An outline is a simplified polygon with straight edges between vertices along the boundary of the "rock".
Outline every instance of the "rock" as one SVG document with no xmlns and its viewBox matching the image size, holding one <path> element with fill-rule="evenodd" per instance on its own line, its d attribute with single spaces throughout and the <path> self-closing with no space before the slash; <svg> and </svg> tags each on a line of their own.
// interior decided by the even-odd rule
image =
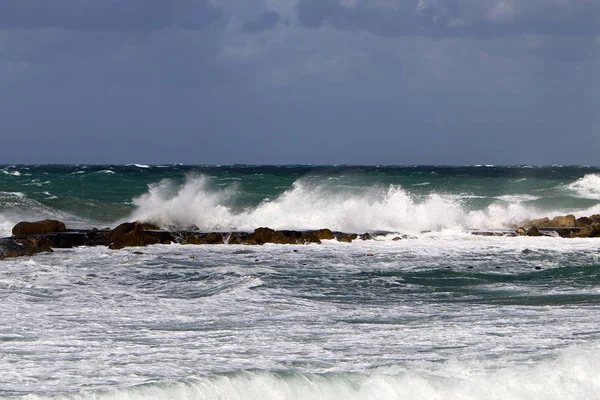
<svg viewBox="0 0 600 400">
<path fill-rule="evenodd" d="M 89 246 L 108 246 L 111 242 L 110 235 L 110 231 L 94 230 L 86 233 L 87 238 L 86 239 L 85 244 Z"/>
<path fill-rule="evenodd" d="M 161 230 L 161 228 L 154 224 L 147 222 L 142 222 L 142 226 L 144 230 L 152 230 L 156 231 Z"/>
<path fill-rule="evenodd" d="M 558 216 L 551 220 L 549 223 L 548 227 L 562 228 L 565 227 L 575 227 L 576 223 L 576 219 L 574 215 L 568 214 L 570 215 L 562 216 Z"/>
<path fill-rule="evenodd" d="M 592 224 L 582 227 L 580 231 L 574 236 L 578 237 L 600 237 L 600 222 L 593 222 Z"/>
<path fill-rule="evenodd" d="M 56 232 L 62 232 L 66 230 L 66 227 L 64 223 L 56 220 L 41 220 L 43 221 L 31 222 L 20 222 L 14 226 L 11 233 L 15 236 L 35 235 L 46 234 Z"/>
<path fill-rule="evenodd" d="M 526 228 L 520 227 L 516 230 L 516 234 L 520 236 L 525 236 L 527 233 L 525 229 Z"/>
<path fill-rule="evenodd" d="M 398 236 L 395 237 L 391 240 L 394 241 L 398 241 L 402 240 L 402 238 Z"/>
<path fill-rule="evenodd" d="M 337 239 L 340 242 L 347 243 L 351 243 L 352 241 L 352 239 L 350 235 L 340 235 L 342 236 L 338 236 Z"/>
<path fill-rule="evenodd" d="M 146 234 L 154 237 L 159 240 L 160 244 L 169 244 L 177 241 L 175 237 L 171 232 L 164 230 L 150 230 L 144 229 Z"/>
<path fill-rule="evenodd" d="M 125 247 L 122 243 L 118 242 L 112 242 L 108 247 L 109 249 L 116 250 L 123 249 Z"/>
<path fill-rule="evenodd" d="M 110 234 L 110 239 L 112 243 L 118 242 L 125 247 L 136 246 L 145 246 L 151 244 L 156 244 L 160 241 L 155 237 L 145 233 L 142 224 L 137 221 L 130 223 L 124 223 L 115 228 Z"/>
<path fill-rule="evenodd" d="M 331 240 L 335 239 L 335 236 L 331 230 L 327 229 L 322 229 L 314 231 L 308 231 L 303 234 L 302 238 L 308 243 L 321 243 L 321 240 Z"/>
<path fill-rule="evenodd" d="M 44 238 L 39 238 L 34 237 L 30 238 L 26 238 L 13 240 L 0 240 L 0 260 L 7 258 L 26 256 L 31 256 L 38 253 L 45 252 L 53 252 L 53 251 L 48 240 Z"/>
<path fill-rule="evenodd" d="M 526 233 L 527 236 L 542 236 L 542 235 L 539 231 L 539 230 L 536 226 L 532 226 L 534 227 L 529 228 Z"/>
<path fill-rule="evenodd" d="M 545 218 L 531 220 L 529 224 L 533 227 L 542 228 L 548 227 L 549 222 L 550 222 L 549 218 L 545 217 Z"/>
<path fill-rule="evenodd" d="M 256 229 L 252 235 L 250 239 L 255 241 L 259 246 L 266 243 L 285 244 L 295 244 L 295 240 L 293 243 L 283 232 L 264 227 Z"/>
<path fill-rule="evenodd" d="M 594 222 L 591 218 L 585 217 L 581 217 L 577 219 L 575 225 L 577 227 L 584 227 L 590 225 Z"/>
</svg>

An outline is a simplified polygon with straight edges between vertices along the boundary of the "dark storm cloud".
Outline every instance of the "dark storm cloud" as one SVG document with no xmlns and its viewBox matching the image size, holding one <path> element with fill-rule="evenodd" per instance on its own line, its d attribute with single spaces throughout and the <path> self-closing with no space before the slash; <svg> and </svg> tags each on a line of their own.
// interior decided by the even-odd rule
<svg viewBox="0 0 600 400">
<path fill-rule="evenodd" d="M 186 29 L 204 29 L 223 20 L 223 14 L 221 10 L 209 4 L 207 0 L 51 0 L 1 0 L 0 5 L 0 28 L 41 28 L 54 27 L 72 30 L 91 31 L 151 31 L 171 27 L 178 27 Z"/>
<path fill-rule="evenodd" d="M 280 16 L 277 12 L 269 11 L 262 14 L 262 15 L 259 19 L 255 21 L 247 22 L 244 25 L 244 31 L 250 33 L 256 33 L 268 30 L 274 28 L 282 21 Z"/>
</svg>

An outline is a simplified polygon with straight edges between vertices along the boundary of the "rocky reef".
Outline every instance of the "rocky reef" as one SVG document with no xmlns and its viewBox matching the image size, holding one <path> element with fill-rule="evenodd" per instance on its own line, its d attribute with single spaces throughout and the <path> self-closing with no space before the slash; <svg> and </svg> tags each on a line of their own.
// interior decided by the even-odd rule
<svg viewBox="0 0 600 400">
<path fill-rule="evenodd" d="M 67 229 L 64 223 L 56 220 L 44 220 L 35 222 L 19 222 L 12 230 L 13 236 L 0 239 L 0 259 L 23 256 L 29 256 L 43 252 L 51 252 L 56 248 L 70 248 L 80 246 L 106 246 L 115 250 L 127 247 L 137 247 L 158 244 L 178 243 L 184 245 L 221 244 L 248 245 L 262 245 L 267 243 L 282 244 L 319 244 L 323 240 L 336 240 L 340 242 L 350 243 L 355 240 L 370 240 L 379 235 L 393 234 L 390 232 L 375 232 L 359 234 L 355 233 L 335 232 L 329 229 L 309 230 L 274 230 L 267 227 L 260 227 L 251 232 L 201 232 L 197 230 L 164 230 L 154 225 L 137 221 L 124 223 L 113 229 Z M 600 237 L 600 214 L 578 218 L 572 215 L 558 216 L 552 219 L 546 218 L 525 221 L 522 226 L 511 229 L 479 229 L 470 230 L 470 234 L 488 236 L 558 236 L 568 238 L 579 238 Z M 409 236 L 396 236 L 392 240 L 400 240 Z"/>
</svg>

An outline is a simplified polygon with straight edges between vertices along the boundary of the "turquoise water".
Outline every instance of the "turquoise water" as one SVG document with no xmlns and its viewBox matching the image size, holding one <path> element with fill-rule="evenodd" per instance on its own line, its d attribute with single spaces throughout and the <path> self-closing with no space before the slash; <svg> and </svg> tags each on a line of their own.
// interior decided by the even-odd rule
<svg viewBox="0 0 600 400">
<path fill-rule="evenodd" d="M 165 227 L 194 225 L 203 230 L 273 228 L 328 228 L 357 232 L 384 230 L 393 232 L 369 241 L 324 241 L 322 245 L 204 246 L 162 245 L 113 251 L 103 247 L 83 247 L 0 261 L 0 398 L 187 399 L 488 399 L 493 398 L 600 399 L 600 248 L 597 239 L 566 239 L 550 237 L 481 237 L 468 234 L 468 228 L 508 227 L 525 218 L 563 214 L 588 215 L 600 212 L 600 169 L 583 167 L 461 167 L 143 166 L 0 166 L 0 228 L 5 236 L 18 220 L 54 217 L 66 221 L 69 227 L 113 226 L 122 220 L 149 219 Z M 407 234 L 407 239 L 392 241 L 397 234 Z"/>
</svg>

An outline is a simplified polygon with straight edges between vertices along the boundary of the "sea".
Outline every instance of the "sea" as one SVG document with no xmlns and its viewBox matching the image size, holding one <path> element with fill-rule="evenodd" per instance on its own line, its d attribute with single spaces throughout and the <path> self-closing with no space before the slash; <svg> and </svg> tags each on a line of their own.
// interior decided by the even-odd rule
<svg viewBox="0 0 600 400">
<path fill-rule="evenodd" d="M 103 247 L 79 247 L 0 261 L 0 399 L 252 399 L 263 400 L 328 399 L 600 399 L 600 238 L 477 236 L 472 230 L 514 229 L 528 219 L 573 214 L 577 217 L 600 214 L 600 168 L 587 166 L 355 166 L 155 165 L 131 164 L 127 165 L 0 165 L 0 237 L 10 236 L 14 223 L 49 218 L 65 221 L 67 228 L 113 228 L 123 221 L 143 220 L 167 229 L 195 229 L 201 231 L 251 231 L 259 227 L 306 230 L 323 228 L 352 233 L 372 233 L 376 239 L 303 245 L 162 245 L 114 250 Z"/>
</svg>

